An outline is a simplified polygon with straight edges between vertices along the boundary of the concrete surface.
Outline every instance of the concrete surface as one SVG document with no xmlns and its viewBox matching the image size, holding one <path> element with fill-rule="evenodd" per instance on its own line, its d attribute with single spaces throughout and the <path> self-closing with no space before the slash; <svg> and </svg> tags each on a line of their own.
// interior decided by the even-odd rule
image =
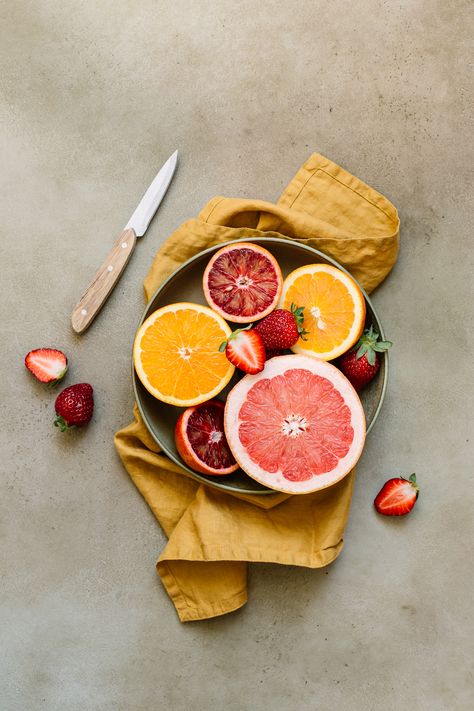
<svg viewBox="0 0 474 711">
<path fill-rule="evenodd" d="M 1 615 L 2 653 L 0 703 L 1 711 L 116 711 L 190 710 L 459 711 L 473 708 L 472 677 L 472 448 L 472 295 L 472 116 L 472 3 L 465 0 L 325 1 L 137 1 L 7 0 L 1 3 L 1 193 L 2 211 L 1 302 Z M 251 567 L 249 604 L 237 614 L 181 626 L 153 568 L 165 538 L 120 465 L 112 445 L 112 433 L 130 420 L 132 401 L 128 362 L 132 336 L 143 307 L 141 282 L 160 241 L 216 193 L 275 199 L 301 163 L 317 149 L 385 193 L 400 208 L 403 246 L 398 265 L 374 298 L 394 345 L 388 398 L 361 462 L 344 552 L 328 570 L 285 569 L 269 565 Z M 177 146 L 182 157 L 179 172 L 159 213 L 102 316 L 83 337 L 74 337 L 68 326 L 73 305 L 158 167 Z M 21 364 L 26 351 L 45 344 L 62 346 L 72 359 L 68 382 L 90 380 L 96 389 L 96 418 L 88 430 L 62 435 L 51 426 L 54 395 L 33 381 Z M 405 520 L 385 520 L 373 513 L 372 498 L 389 475 L 417 471 L 422 491 L 416 510 Z"/>
</svg>

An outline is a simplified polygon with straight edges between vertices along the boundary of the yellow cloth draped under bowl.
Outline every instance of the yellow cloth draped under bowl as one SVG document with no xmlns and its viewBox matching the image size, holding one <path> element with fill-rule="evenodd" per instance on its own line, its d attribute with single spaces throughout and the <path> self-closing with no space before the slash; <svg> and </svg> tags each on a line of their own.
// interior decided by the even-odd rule
<svg viewBox="0 0 474 711">
<path fill-rule="evenodd" d="M 268 562 L 317 568 L 331 563 L 342 549 L 344 529 L 348 518 L 354 475 L 354 470 L 337 484 L 320 492 L 297 496 L 282 494 L 259 496 L 229 494 L 198 483 L 163 454 L 147 430 L 135 408 L 135 421 L 115 435 L 116 448 L 130 477 L 149 505 L 169 540 L 157 563 L 157 570 L 182 622 L 205 619 L 235 610 L 247 602 L 247 562 Z M 186 222 L 173 233 L 157 253 L 144 284 L 147 301 L 164 279 L 182 263 L 205 248 L 234 239 L 271 235 L 300 241 L 328 254 L 348 269 L 370 293 L 387 275 L 396 261 L 399 245 L 399 221 L 396 209 L 386 198 L 322 155 L 313 154 L 292 180 L 276 204 L 255 200 L 214 197 L 197 217 Z"/>
</svg>

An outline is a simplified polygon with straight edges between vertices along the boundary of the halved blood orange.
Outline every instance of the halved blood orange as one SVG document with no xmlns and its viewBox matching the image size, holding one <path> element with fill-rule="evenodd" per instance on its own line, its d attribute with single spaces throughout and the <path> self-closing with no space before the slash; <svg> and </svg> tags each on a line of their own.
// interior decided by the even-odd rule
<svg viewBox="0 0 474 711">
<path fill-rule="evenodd" d="M 178 452 L 185 463 L 192 469 L 199 472 L 212 475 L 224 475 L 234 472 L 239 466 L 236 462 L 229 448 L 224 431 L 224 403 L 217 400 L 212 400 L 199 405 L 188 408 L 179 416 L 175 429 L 175 441 Z"/>
<path fill-rule="evenodd" d="M 302 326 L 307 332 L 305 340 L 300 338 L 292 348 L 295 353 L 311 355 L 326 361 L 334 359 L 346 352 L 357 342 L 364 328 L 365 316 L 365 301 L 361 290 L 352 277 L 333 266 L 323 263 L 302 266 L 289 274 L 284 281 L 280 304 L 282 308 L 291 309 L 291 303 L 304 308 L 304 320 Z"/>
<path fill-rule="evenodd" d="M 206 267 L 203 278 L 203 286 L 205 297 L 210 307 L 228 321 L 236 323 L 248 323 L 268 315 L 277 305 L 282 287 L 282 274 L 277 261 L 269 251 L 258 245 L 250 243 L 236 243 L 224 247 L 216 252 Z"/>
<path fill-rule="evenodd" d="M 150 393 L 163 402 L 184 407 L 199 404 L 216 396 L 230 380 L 234 372 L 235 368 L 219 350 L 220 344 L 230 336 L 231 330 L 228 324 L 216 313 L 206 306 L 183 302 L 168 305 L 157 310 L 147 318 L 138 331 L 135 340 L 133 352 L 134 365 L 138 376 L 145 387 Z"/>
<path fill-rule="evenodd" d="M 229 393 L 225 407 L 224 424 L 228 443 L 236 460 L 249 476 L 272 489 L 293 494 L 302 494 L 323 489 L 339 481 L 354 467 L 362 452 L 366 432 L 364 411 L 356 392 L 345 376 L 334 366 L 324 361 L 305 355 L 287 355 L 270 359 L 260 373 L 243 377 Z"/>
</svg>

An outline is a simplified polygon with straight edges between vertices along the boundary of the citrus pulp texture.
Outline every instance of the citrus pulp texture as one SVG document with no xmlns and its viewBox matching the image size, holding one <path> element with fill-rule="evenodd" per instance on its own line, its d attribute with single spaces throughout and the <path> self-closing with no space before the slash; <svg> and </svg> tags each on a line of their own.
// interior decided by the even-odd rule
<svg viewBox="0 0 474 711">
<path fill-rule="evenodd" d="M 212 400 L 199 405 L 188 408 L 181 414 L 177 422 L 175 432 L 175 439 L 178 452 L 185 463 L 192 469 L 199 472 L 212 475 L 225 475 L 233 472 L 239 467 L 234 458 L 228 445 L 224 431 L 224 403 L 217 400 Z"/>
<path fill-rule="evenodd" d="M 163 402 L 184 407 L 201 403 L 214 397 L 222 390 L 232 377 L 235 368 L 219 350 L 220 344 L 230 336 L 231 330 L 227 323 L 217 314 L 206 306 L 184 302 L 169 305 L 157 310 L 146 319 L 136 335 L 133 352 L 134 365 L 138 376 L 145 387 L 150 393 Z"/>
<path fill-rule="evenodd" d="M 276 260 L 269 251 L 257 245 L 249 243 L 240 243 L 223 247 L 211 259 L 205 270 L 203 278 L 203 287 L 206 300 L 210 306 L 228 321 L 236 323 L 247 323 L 268 315 L 277 305 L 282 287 L 282 277 L 280 268 Z"/>
<path fill-rule="evenodd" d="M 290 310 L 292 303 L 304 308 L 303 314 L 304 318 L 302 326 L 307 332 L 304 340 L 300 338 L 292 348 L 295 353 L 311 355 L 327 361 L 337 358 L 352 347 L 358 340 L 363 330 L 365 321 L 365 300 L 361 290 L 355 281 L 348 274 L 328 264 L 314 264 L 301 267 L 290 273 L 285 279 L 280 300 L 280 307 Z"/>
<path fill-rule="evenodd" d="M 225 411 L 224 424 L 228 442 L 236 460 L 247 474 L 264 485 L 279 491 L 296 494 L 306 493 L 325 488 L 343 478 L 355 465 L 361 454 L 365 439 L 365 417 L 361 403 L 353 387 L 341 372 L 329 363 L 304 355 L 287 355 L 273 358 L 267 362 L 263 371 L 255 375 L 247 375 L 238 382 L 228 396 Z"/>
</svg>

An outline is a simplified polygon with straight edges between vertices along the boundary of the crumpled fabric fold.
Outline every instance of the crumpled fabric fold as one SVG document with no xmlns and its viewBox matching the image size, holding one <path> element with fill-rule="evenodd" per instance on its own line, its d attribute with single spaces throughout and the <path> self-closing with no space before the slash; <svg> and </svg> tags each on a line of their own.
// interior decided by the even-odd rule
<svg viewBox="0 0 474 711">
<path fill-rule="evenodd" d="M 247 563 L 267 562 L 316 568 L 330 564 L 342 550 L 344 530 L 349 513 L 355 470 L 334 486 L 313 494 L 294 496 L 276 493 L 268 496 L 235 495 L 198 483 L 160 451 L 135 408 L 133 422 L 115 434 L 115 445 L 125 467 L 135 485 L 147 502 L 169 540 L 157 562 L 157 570 L 182 622 L 205 619 L 237 610 L 247 602 Z M 382 282 L 394 265 L 399 251 L 399 221 L 396 209 L 385 197 L 322 155 L 313 154 L 297 173 L 275 204 L 259 200 L 214 197 L 195 219 L 188 220 L 173 233 L 158 251 L 144 283 L 145 295 L 148 301 L 164 279 L 182 263 L 203 249 L 235 239 L 274 236 L 303 242 L 334 258 L 349 270 L 369 293 Z"/>
</svg>

